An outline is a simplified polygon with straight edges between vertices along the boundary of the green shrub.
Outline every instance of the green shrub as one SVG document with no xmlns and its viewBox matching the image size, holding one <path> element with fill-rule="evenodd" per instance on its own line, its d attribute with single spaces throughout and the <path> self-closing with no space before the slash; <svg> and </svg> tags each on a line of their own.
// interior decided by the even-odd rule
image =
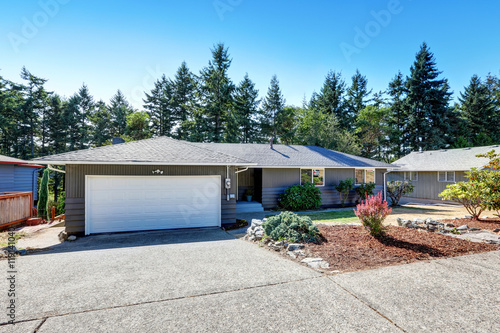
<svg viewBox="0 0 500 333">
<path fill-rule="evenodd" d="M 267 236 L 268 236 L 275 240 L 282 240 L 284 239 L 293 242 L 315 242 L 319 241 L 321 236 L 317 227 L 308 216 L 299 216 L 292 212 L 287 211 L 271 217 L 266 220 L 262 225 Z"/>
<path fill-rule="evenodd" d="M 335 188 L 339 193 L 341 202 L 341 206 L 344 207 L 345 206 L 345 202 L 348 196 L 350 191 L 354 188 L 354 180 L 353 178 L 349 178 L 347 179 L 339 182 L 339 184 L 335 186 Z"/>
<path fill-rule="evenodd" d="M 45 169 L 42 178 L 38 196 L 38 201 L 37 208 L 39 217 L 41 217 L 48 220 L 50 219 L 50 214 L 48 211 L 48 201 L 49 189 L 48 191 L 49 173 L 50 173 L 49 169 Z"/>
<path fill-rule="evenodd" d="M 318 209 L 321 205 L 322 201 L 321 196 L 321 191 L 317 187 L 310 183 L 306 183 L 303 185 L 295 185 L 288 188 L 280 196 L 279 200 L 281 206 L 288 210 L 297 211 L 303 210 Z"/>
<path fill-rule="evenodd" d="M 368 183 L 363 183 L 357 187 L 356 186 L 355 191 L 358 195 L 360 200 L 366 200 L 366 199 L 369 195 L 373 195 L 376 184 L 372 182 Z"/>
<path fill-rule="evenodd" d="M 403 195 L 408 194 L 414 191 L 414 187 L 411 182 L 412 181 L 408 181 L 404 180 L 406 181 L 388 181 L 386 185 L 387 194 L 391 200 L 391 206 L 398 206 L 400 200 Z"/>
</svg>

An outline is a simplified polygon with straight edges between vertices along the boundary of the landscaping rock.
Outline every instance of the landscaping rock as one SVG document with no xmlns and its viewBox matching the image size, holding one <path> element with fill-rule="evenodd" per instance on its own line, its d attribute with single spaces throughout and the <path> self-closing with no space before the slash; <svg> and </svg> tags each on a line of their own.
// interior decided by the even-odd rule
<svg viewBox="0 0 500 333">
<path fill-rule="evenodd" d="M 472 217 L 472 215 L 464 215 L 464 218 L 467 219 L 471 219 Z"/>
<path fill-rule="evenodd" d="M 305 256 L 305 251 L 301 250 L 295 250 L 294 253 L 298 256 Z"/>
<path fill-rule="evenodd" d="M 467 230 L 468 228 L 468 226 L 466 225 L 462 225 L 458 227 L 455 229 L 460 231 L 463 230 Z"/>
<path fill-rule="evenodd" d="M 74 241 L 78 238 L 76 236 L 72 235 L 68 237 L 67 240 L 70 241 Z"/>
<path fill-rule="evenodd" d="M 67 240 L 68 238 L 67 232 L 65 231 L 61 231 L 58 236 L 61 243 L 62 242 L 63 242 Z"/>
<path fill-rule="evenodd" d="M 496 233 L 500 232 L 500 228 L 497 228 L 492 231 Z"/>
<path fill-rule="evenodd" d="M 310 267 L 316 269 L 327 269 L 330 267 L 328 262 L 325 261 L 321 258 L 306 258 L 302 260 L 301 261 L 301 262 L 306 264 Z"/>
<path fill-rule="evenodd" d="M 23 249 L 22 250 L 18 250 L 17 253 L 22 256 L 27 255 L 27 250 Z"/>
<path fill-rule="evenodd" d="M 255 230 L 254 236 L 256 240 L 260 240 L 262 239 L 264 235 L 264 230 L 260 227 Z"/>
<path fill-rule="evenodd" d="M 296 259 L 297 257 L 295 253 L 290 251 L 287 252 L 287 253 L 291 258 Z"/>
<path fill-rule="evenodd" d="M 302 249 L 306 246 L 303 244 L 289 244 L 287 249 L 289 250 L 287 251 L 294 251 L 300 249 Z"/>
</svg>

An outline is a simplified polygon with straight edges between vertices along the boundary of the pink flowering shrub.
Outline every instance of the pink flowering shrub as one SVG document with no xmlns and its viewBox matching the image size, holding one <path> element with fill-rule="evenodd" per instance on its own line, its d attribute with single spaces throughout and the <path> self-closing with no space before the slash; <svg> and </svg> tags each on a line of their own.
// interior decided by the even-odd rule
<svg viewBox="0 0 500 333">
<path fill-rule="evenodd" d="M 383 222 L 386 217 L 392 212 L 392 208 L 388 208 L 388 203 L 382 199 L 382 193 L 380 192 L 376 195 L 371 195 L 364 201 L 357 205 L 354 211 L 355 215 L 361 220 L 365 228 L 369 231 L 372 236 L 376 237 L 380 237 L 385 235 L 386 227 L 383 226 Z"/>
</svg>

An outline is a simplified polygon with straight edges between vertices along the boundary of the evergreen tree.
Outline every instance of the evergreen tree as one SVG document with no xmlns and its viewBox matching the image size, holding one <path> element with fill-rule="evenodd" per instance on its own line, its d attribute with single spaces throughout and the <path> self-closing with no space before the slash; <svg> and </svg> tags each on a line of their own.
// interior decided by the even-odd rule
<svg viewBox="0 0 500 333">
<path fill-rule="evenodd" d="M 174 92 L 174 83 L 164 75 L 160 79 L 155 82 L 154 87 L 149 94 L 146 93 L 144 108 L 147 110 L 151 123 L 151 133 L 157 136 L 171 136 L 176 123 L 175 111 L 173 106 Z"/>
<path fill-rule="evenodd" d="M 108 143 L 112 138 L 111 130 L 110 126 L 111 122 L 111 116 L 109 111 L 105 103 L 101 100 L 95 104 L 95 110 L 90 119 L 92 128 L 91 141 L 91 145 L 94 147 L 99 147 L 104 145 Z"/>
<path fill-rule="evenodd" d="M 239 130 L 239 142 L 248 143 L 252 143 L 258 141 L 259 137 L 258 123 L 259 111 L 258 106 L 259 108 L 260 101 L 258 98 L 258 91 L 255 87 L 255 85 L 246 74 L 244 78 L 240 83 L 236 89 L 235 98 L 235 109 L 237 117 L 237 126 Z"/>
<path fill-rule="evenodd" d="M 360 111 L 357 117 L 356 133 L 360 139 L 361 146 L 361 155 L 368 158 L 381 160 L 384 153 L 382 150 L 382 143 L 387 134 L 388 130 L 387 121 L 390 110 L 387 108 L 380 108 L 373 105 L 369 105 Z"/>
<path fill-rule="evenodd" d="M 132 141 L 145 139 L 151 137 L 149 130 L 149 121 L 150 121 L 148 113 L 144 111 L 135 111 L 127 115 L 127 121 L 126 134 Z"/>
<path fill-rule="evenodd" d="M 276 75 L 273 75 L 268 90 L 267 94 L 263 102 L 262 109 L 263 117 L 261 127 L 262 125 L 262 135 L 266 138 L 272 138 L 276 139 L 281 126 L 281 122 L 285 119 L 282 114 L 285 106 L 285 100 L 282 94 L 279 86 L 279 82 Z"/>
<path fill-rule="evenodd" d="M 486 85 L 481 80 L 477 75 L 472 75 L 469 85 L 465 88 L 464 92 L 460 94 L 459 100 L 461 104 L 460 108 L 462 117 L 465 119 L 468 133 L 470 139 L 474 145 L 481 145 L 485 143 L 484 137 L 491 137 L 491 144 L 496 139 L 499 126 L 499 121 L 495 113 L 495 104 Z"/>
<path fill-rule="evenodd" d="M 175 117 L 177 122 L 176 126 L 175 135 L 177 139 L 185 140 L 189 137 L 189 133 L 188 129 L 189 125 L 189 121 L 192 117 L 196 102 L 195 96 L 196 90 L 196 82 L 193 75 L 190 71 L 185 62 L 183 62 L 177 71 L 173 83 L 173 106 Z"/>
<path fill-rule="evenodd" d="M 437 79 L 440 73 L 437 69 L 433 54 L 430 51 L 427 45 L 423 43 L 414 63 L 411 67 L 411 75 L 407 78 L 406 83 L 407 95 L 405 101 L 404 106 L 408 113 L 407 125 L 408 143 L 412 150 L 426 150 L 443 148 L 454 141 L 453 131 L 450 124 L 454 121 L 455 116 L 448 105 L 451 96 L 448 83 L 446 79 Z"/>
<path fill-rule="evenodd" d="M 21 118 L 22 110 L 24 104 L 23 87 L 15 84 L 12 82 L 4 79 L 0 75 L 0 154 L 16 157 L 21 157 L 20 152 L 22 151 L 21 128 L 23 121 Z"/>
<path fill-rule="evenodd" d="M 67 131 L 67 127 L 65 122 L 64 111 L 64 105 L 62 100 L 60 96 L 55 94 L 51 96 L 48 103 L 49 107 L 47 115 L 47 128 L 48 150 L 48 154 L 56 154 L 61 153 L 66 151 Z"/>
<path fill-rule="evenodd" d="M 338 122 L 339 126 L 343 129 L 350 129 L 352 124 L 349 119 L 345 102 L 346 85 L 340 74 L 333 71 L 330 71 L 325 78 L 325 81 L 319 94 L 313 94 L 310 104 L 312 108 L 314 108 L 327 115 L 334 115 Z"/>
<path fill-rule="evenodd" d="M 66 134 L 67 150 L 72 151 L 76 150 L 80 145 L 82 132 L 80 129 L 81 120 L 82 116 L 80 114 L 80 99 L 77 93 L 68 99 L 64 106 L 63 110 L 64 122 L 66 126 Z"/>
<path fill-rule="evenodd" d="M 91 119 L 95 111 L 95 103 L 87 87 L 84 83 L 78 92 L 79 112 L 77 113 L 78 131 L 78 140 L 77 149 L 85 149 L 90 146 L 91 136 Z"/>
<path fill-rule="evenodd" d="M 299 113 L 299 108 L 291 106 L 284 106 L 283 111 L 278 114 L 277 121 L 278 126 L 277 129 L 277 134 L 280 142 L 284 144 L 293 144 L 296 131 L 296 115 L 298 111 Z"/>
<path fill-rule="evenodd" d="M 37 208 L 38 212 L 38 216 L 48 220 L 50 220 L 48 209 L 48 200 L 49 192 L 48 187 L 50 170 L 46 168 L 43 172 L 43 174 L 40 186 L 38 198 Z"/>
<path fill-rule="evenodd" d="M 129 104 L 122 92 L 119 89 L 116 94 L 111 98 L 108 108 L 110 114 L 111 124 L 111 134 L 114 136 L 120 136 L 124 135 L 126 131 L 127 121 L 127 116 L 133 112 L 132 108 Z"/>
<path fill-rule="evenodd" d="M 344 115 L 348 118 L 344 122 L 348 123 L 351 130 L 355 128 L 356 119 L 359 113 L 367 106 L 368 98 L 372 91 L 367 89 L 367 81 L 366 77 L 360 74 L 359 70 L 356 70 L 356 73 L 352 77 L 352 82 L 351 86 L 347 89 L 346 110 L 346 114 Z"/>
<path fill-rule="evenodd" d="M 400 71 L 389 84 L 388 95 L 390 96 L 388 122 L 388 154 L 396 159 L 398 159 L 410 152 L 409 145 L 407 141 L 407 135 L 406 131 L 407 121 L 407 114 L 404 103 L 405 103 L 406 93 L 405 80 L 402 73 Z"/>
<path fill-rule="evenodd" d="M 206 130 L 207 132 L 205 136 L 209 142 L 213 142 L 232 141 L 235 133 L 233 128 L 228 128 L 228 121 L 234 126 L 234 117 L 233 113 L 234 107 L 233 99 L 234 85 L 228 76 L 228 70 L 232 61 L 229 56 L 227 47 L 226 49 L 223 44 L 218 44 L 211 50 L 213 59 L 209 61 L 208 66 L 201 70 L 200 74 L 199 93 L 201 107 L 203 108 L 203 117 L 196 117 L 197 121 L 202 121 L 206 124 L 199 124 L 194 128 Z M 195 136 L 200 134 L 193 133 Z"/>
</svg>

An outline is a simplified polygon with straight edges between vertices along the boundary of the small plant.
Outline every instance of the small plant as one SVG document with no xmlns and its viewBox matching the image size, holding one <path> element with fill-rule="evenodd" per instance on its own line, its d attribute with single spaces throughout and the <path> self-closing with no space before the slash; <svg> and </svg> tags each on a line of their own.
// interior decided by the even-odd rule
<svg viewBox="0 0 500 333">
<path fill-rule="evenodd" d="M 43 173 L 43 174 L 39 191 L 38 201 L 37 208 L 38 212 L 38 216 L 48 220 L 50 220 L 50 213 L 48 210 L 48 201 L 49 191 L 48 186 L 50 169 L 45 169 Z"/>
<path fill-rule="evenodd" d="M 288 188 L 280 196 L 279 201 L 282 207 L 288 210 L 297 211 L 303 210 L 318 209 L 321 205 L 322 201 L 321 196 L 321 191 L 317 187 L 310 183 L 306 183 L 303 185 L 295 185 Z"/>
<path fill-rule="evenodd" d="M 350 191 L 354 188 L 354 179 L 352 178 L 347 178 L 346 180 L 340 181 L 338 185 L 335 186 L 335 188 L 339 193 L 342 207 L 345 207 L 345 202 L 348 196 Z"/>
<path fill-rule="evenodd" d="M 448 185 L 446 189 L 438 195 L 445 200 L 449 200 L 457 202 L 463 205 L 472 217 L 472 218 L 477 220 L 487 205 L 486 200 L 489 190 L 486 184 L 483 182 L 476 181 L 472 179 L 468 182 L 460 182 Z"/>
<path fill-rule="evenodd" d="M 391 206 L 398 206 L 400 200 L 402 196 L 413 192 L 414 191 L 414 187 L 411 182 L 412 181 L 408 181 L 404 180 L 406 181 L 388 181 L 386 185 L 387 185 L 386 190 L 387 188 L 387 194 L 391 200 Z"/>
<path fill-rule="evenodd" d="M 384 219 L 392 212 L 392 208 L 388 208 L 387 202 L 382 199 L 382 193 L 378 193 L 377 195 L 370 195 L 367 199 L 356 206 L 356 210 L 354 210 L 355 213 L 361 221 L 363 225 L 369 232 L 373 237 L 380 237 L 385 236 L 386 228 L 383 224 Z"/>
<path fill-rule="evenodd" d="M 318 228 L 308 216 L 299 216 L 292 212 L 287 211 L 268 218 L 262 225 L 266 235 L 275 240 L 287 240 L 291 242 L 318 242 L 321 238 L 320 233 Z"/>
<path fill-rule="evenodd" d="M 361 201 L 366 200 L 366 199 L 369 195 L 373 195 L 376 184 L 372 182 L 368 183 L 363 183 L 357 187 L 355 188 L 355 192 L 358 194 L 360 202 Z"/>
</svg>

